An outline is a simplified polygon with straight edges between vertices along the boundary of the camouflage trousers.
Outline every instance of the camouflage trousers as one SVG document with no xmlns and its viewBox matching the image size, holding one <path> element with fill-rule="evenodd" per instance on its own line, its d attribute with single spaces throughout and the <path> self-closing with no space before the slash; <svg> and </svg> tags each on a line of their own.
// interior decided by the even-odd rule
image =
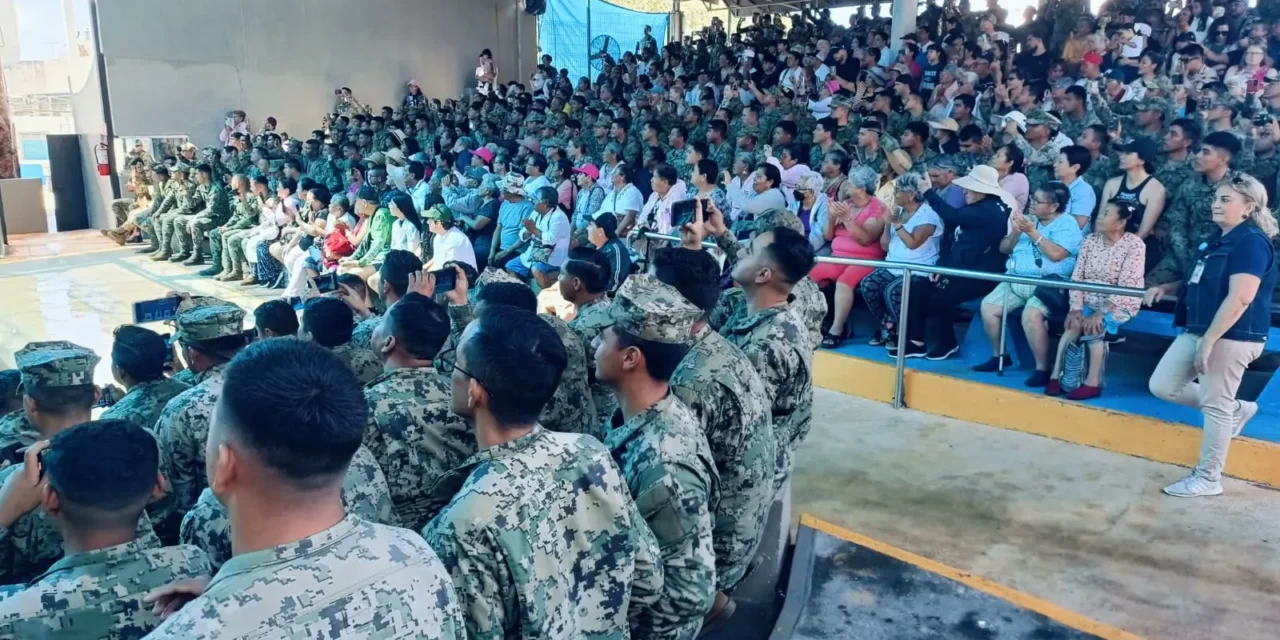
<svg viewBox="0 0 1280 640">
<path fill-rule="evenodd" d="M 175 249 L 175 238 L 177 234 L 177 229 L 184 226 L 193 215 L 174 212 L 167 212 L 157 216 L 153 223 L 157 244 L 162 252 L 169 253 Z"/>
<path fill-rule="evenodd" d="M 181 253 L 192 253 L 198 255 L 202 253 L 204 242 L 204 234 L 226 222 L 222 217 L 207 209 L 192 215 L 184 224 L 176 225 L 175 234 Z"/>
<path fill-rule="evenodd" d="M 129 217 L 131 212 L 137 210 L 141 210 L 136 205 L 136 200 L 129 198 L 121 198 L 112 201 L 111 208 L 114 218 L 116 227 L 122 226 Z"/>
<path fill-rule="evenodd" d="M 258 233 L 257 227 L 256 228 L 242 229 L 227 230 L 221 234 L 221 264 L 224 272 L 238 272 L 242 273 L 247 266 L 246 256 L 244 250 L 246 241 Z"/>
</svg>

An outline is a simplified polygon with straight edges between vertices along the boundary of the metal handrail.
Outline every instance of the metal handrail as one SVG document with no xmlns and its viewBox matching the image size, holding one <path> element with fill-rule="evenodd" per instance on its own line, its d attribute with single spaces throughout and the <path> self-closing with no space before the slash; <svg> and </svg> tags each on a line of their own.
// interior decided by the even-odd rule
<svg viewBox="0 0 1280 640">
<path fill-rule="evenodd" d="M 816 262 L 876 268 L 899 269 L 904 273 L 898 329 L 898 340 L 896 362 L 894 408 L 904 408 L 905 357 L 910 286 L 914 274 L 930 274 L 1039 287 L 1039 286 L 1142 298 L 1146 292 L 1142 289 L 1077 282 L 1069 280 L 1056 280 L 958 269 L 893 261 L 818 256 Z M 1003 376 L 1004 350 L 1008 308 L 1008 295 L 1002 301 L 1002 312 L 998 352 L 999 374 Z M 643 235 L 652 240 L 682 241 L 677 236 L 647 232 Z M 719 247 L 714 242 L 704 241 L 702 246 L 714 248 Z"/>
</svg>

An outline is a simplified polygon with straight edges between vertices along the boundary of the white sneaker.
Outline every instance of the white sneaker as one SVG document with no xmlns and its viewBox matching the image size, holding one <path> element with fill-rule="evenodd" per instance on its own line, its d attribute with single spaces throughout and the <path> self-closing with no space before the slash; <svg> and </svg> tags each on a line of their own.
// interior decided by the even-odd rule
<svg viewBox="0 0 1280 640">
<path fill-rule="evenodd" d="M 1239 416 L 1233 433 L 1233 437 L 1240 435 L 1249 420 L 1251 420 L 1257 413 L 1259 409 L 1257 402 L 1240 401 Z"/>
<path fill-rule="evenodd" d="M 1199 497 L 1220 495 L 1224 492 L 1220 482 L 1205 479 L 1194 473 L 1181 480 L 1164 488 L 1164 493 L 1177 497 Z"/>
</svg>

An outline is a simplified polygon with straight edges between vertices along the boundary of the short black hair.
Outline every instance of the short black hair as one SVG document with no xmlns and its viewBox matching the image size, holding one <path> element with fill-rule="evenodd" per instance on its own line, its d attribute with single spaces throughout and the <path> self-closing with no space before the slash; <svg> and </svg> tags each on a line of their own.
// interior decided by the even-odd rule
<svg viewBox="0 0 1280 640">
<path fill-rule="evenodd" d="M 1183 131 L 1184 136 L 1188 138 L 1193 146 L 1199 143 L 1203 134 L 1203 130 L 1200 124 L 1197 120 L 1190 118 L 1177 118 L 1170 123 L 1170 128 L 1177 126 Z"/>
<path fill-rule="evenodd" d="M 226 369 L 219 404 L 221 417 L 235 440 L 244 444 L 266 465 L 297 489 L 310 490 L 340 483 L 353 455 L 361 444 L 368 408 L 360 385 L 353 374 L 332 351 L 307 341 L 292 339 L 272 339 L 255 343 L 240 353 Z"/>
<path fill-rule="evenodd" d="M 612 240 L 617 239 L 617 232 L 618 222 L 617 218 L 613 213 L 607 212 L 602 212 L 592 218 L 591 223 L 595 225 L 602 230 L 607 240 Z"/>
<path fill-rule="evenodd" d="M 775 227 L 773 231 L 773 241 L 766 250 L 771 261 L 776 264 L 781 275 L 787 284 L 794 284 L 806 276 L 813 267 L 815 263 L 814 251 L 812 246 L 803 234 L 789 227 Z"/>
<path fill-rule="evenodd" d="M 531 311 L 504 304 L 487 305 L 474 321 L 472 338 L 461 344 L 467 358 L 468 373 L 481 383 L 490 397 L 490 410 L 502 425 L 526 425 L 536 422 L 545 406 L 555 393 L 567 363 L 565 347 L 560 337 L 551 325 Z"/>
<path fill-rule="evenodd" d="M 779 121 L 775 127 L 775 130 L 780 129 L 785 133 L 793 137 L 797 135 L 798 129 L 794 122 L 783 120 L 785 121 Z"/>
<path fill-rule="evenodd" d="M 157 481 L 159 462 L 159 453 L 155 437 L 144 428 L 120 418 L 80 423 L 51 437 L 49 447 L 41 456 L 50 487 L 57 493 L 63 507 L 62 516 L 73 525 L 90 529 L 134 527 L 147 504 Z"/>
<path fill-rule="evenodd" d="M 679 179 L 678 174 L 674 167 L 668 164 L 663 163 L 656 166 L 653 171 L 653 175 L 663 180 L 673 186 Z"/>
<path fill-rule="evenodd" d="M 399 296 L 405 296 L 407 289 L 410 274 L 422 271 L 423 266 L 421 259 L 411 252 L 403 250 L 390 250 L 386 255 L 383 263 L 379 270 L 381 280 L 389 286 Z"/>
<path fill-rule="evenodd" d="M 594 248 L 581 247 L 570 250 L 566 260 L 562 267 L 563 272 L 570 276 L 578 279 L 589 293 L 600 293 L 608 290 L 612 271 L 608 258 L 600 251 Z"/>
<path fill-rule="evenodd" d="M 278 336 L 293 336 L 297 334 L 299 326 L 297 314 L 292 305 L 282 299 L 273 299 L 263 303 L 254 310 L 254 318 L 255 326 L 260 329 L 268 329 L 272 331 Z"/>
<path fill-rule="evenodd" d="M 1064 91 L 1065 94 L 1073 96 L 1083 102 L 1087 102 L 1087 93 L 1084 87 L 1077 85 L 1072 85 L 1067 87 Z"/>
<path fill-rule="evenodd" d="M 1238 155 L 1242 148 L 1242 144 L 1239 138 L 1235 134 L 1225 131 L 1216 131 L 1205 135 L 1202 141 L 1202 145 L 1207 146 L 1211 146 L 1226 152 L 1233 157 Z"/>
<path fill-rule="evenodd" d="M 450 319 L 444 308 L 432 299 L 415 292 L 410 292 L 393 305 L 388 308 L 384 319 L 387 329 L 396 339 L 401 348 L 419 360 L 435 359 L 450 334 Z"/>
<path fill-rule="evenodd" d="M 958 140 L 964 142 L 968 142 L 981 141 L 985 135 L 984 131 L 978 125 L 972 124 L 968 124 L 961 128 L 957 134 Z"/>
<path fill-rule="evenodd" d="M 82 384 L 83 385 L 49 387 L 45 386 L 24 385 L 23 390 L 26 396 L 32 400 L 40 411 L 55 415 L 67 415 L 77 411 L 89 411 L 96 400 L 97 388 L 94 384 Z"/>
<path fill-rule="evenodd" d="M 910 121 L 905 126 L 905 131 L 909 131 L 927 143 L 930 136 L 930 129 L 927 123 L 920 121 Z"/>
<path fill-rule="evenodd" d="M 537 297 L 528 285 L 509 282 L 496 282 L 480 288 L 476 291 L 475 300 L 477 305 L 481 303 L 488 305 L 506 305 L 533 312 L 537 311 Z"/>
<path fill-rule="evenodd" d="M 163 337 L 159 334 L 144 327 L 133 325 L 122 325 L 113 331 L 112 362 L 132 380 L 136 382 L 144 382 L 158 379 L 163 376 L 165 364 L 169 350 Z"/>
<path fill-rule="evenodd" d="M 310 335 L 312 340 L 325 347 L 332 348 L 350 343 L 354 326 L 354 317 L 351 308 L 343 301 L 330 297 L 319 297 L 308 301 L 304 307 L 302 317 L 302 326 Z"/>
<path fill-rule="evenodd" d="M 720 293 L 719 279 L 720 271 L 718 263 L 709 253 L 700 249 L 689 249 L 681 247 L 662 247 L 655 252 L 653 260 L 653 274 L 658 280 L 675 288 L 688 300 L 708 314 L 716 307 Z"/>
<path fill-rule="evenodd" d="M 1068 165 L 1079 165 L 1077 176 L 1081 176 L 1088 170 L 1092 163 L 1092 156 L 1086 148 L 1078 145 L 1073 144 L 1063 148 L 1061 152 L 1065 157 Z"/>
<path fill-rule="evenodd" d="M 620 349 L 634 347 L 639 350 L 644 357 L 646 370 L 651 377 L 657 380 L 664 381 L 669 380 L 689 351 L 689 345 L 682 344 L 662 343 L 641 338 L 619 329 L 615 325 L 613 329 Z"/>
</svg>

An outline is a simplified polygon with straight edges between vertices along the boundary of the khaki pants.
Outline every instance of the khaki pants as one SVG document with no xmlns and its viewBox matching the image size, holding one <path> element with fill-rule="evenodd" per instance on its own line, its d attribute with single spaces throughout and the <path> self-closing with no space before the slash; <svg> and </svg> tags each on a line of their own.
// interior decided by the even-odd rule
<svg viewBox="0 0 1280 640">
<path fill-rule="evenodd" d="M 1194 366 L 1195 355 L 1201 340 L 1200 336 L 1184 333 L 1179 335 L 1163 356 L 1152 375 L 1149 384 L 1150 391 L 1159 398 L 1186 406 L 1199 408 L 1203 415 L 1203 437 L 1199 461 L 1195 469 L 1198 475 L 1210 481 L 1219 481 L 1225 464 L 1230 441 L 1240 430 L 1241 404 L 1235 397 L 1243 375 L 1249 364 L 1261 355 L 1265 343 L 1220 339 L 1214 346 L 1209 358 L 1207 374 L 1198 375 Z"/>
</svg>

